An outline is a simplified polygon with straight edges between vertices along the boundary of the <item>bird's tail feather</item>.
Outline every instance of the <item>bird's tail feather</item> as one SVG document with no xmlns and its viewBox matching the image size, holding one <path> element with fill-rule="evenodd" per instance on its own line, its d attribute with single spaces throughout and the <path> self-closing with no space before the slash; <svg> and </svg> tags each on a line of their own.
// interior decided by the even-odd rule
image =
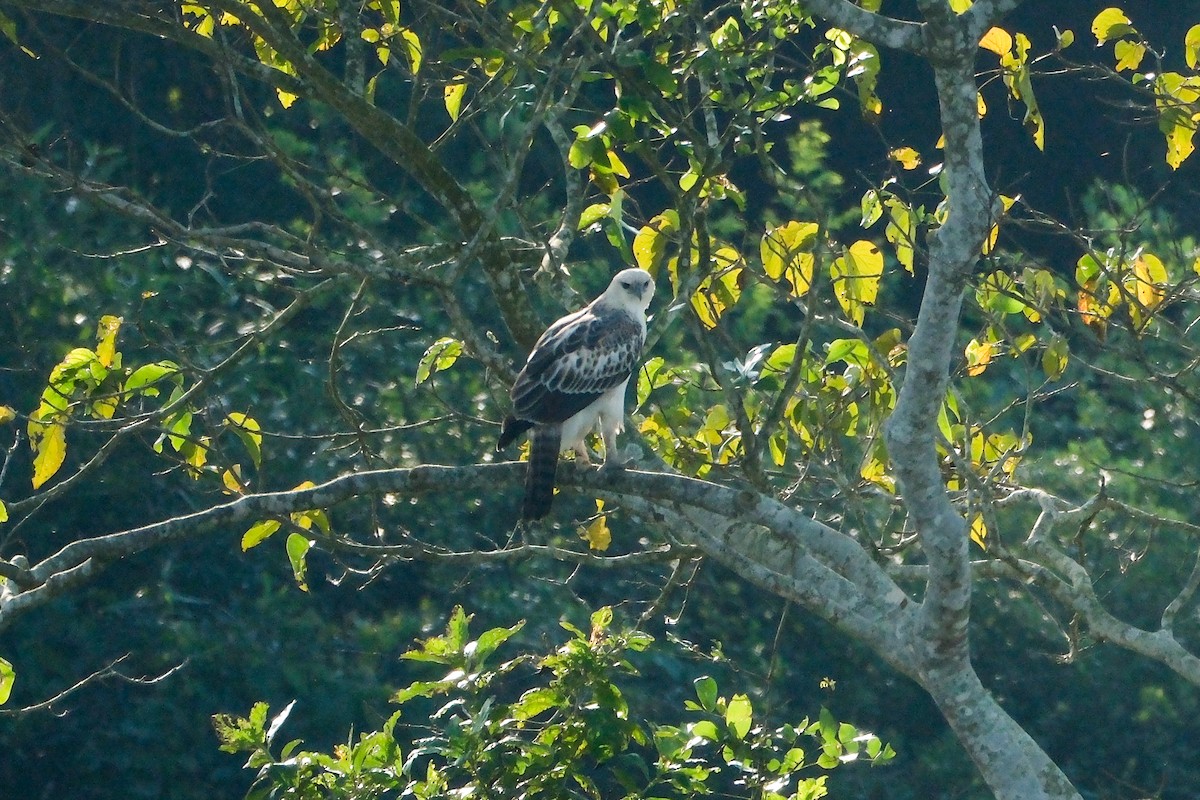
<svg viewBox="0 0 1200 800">
<path fill-rule="evenodd" d="M 532 434 L 530 452 L 525 485 L 525 495 L 522 510 L 522 518 L 529 520 L 540 519 L 548 514 L 552 505 L 561 440 L 561 425 L 536 425 Z"/>
</svg>

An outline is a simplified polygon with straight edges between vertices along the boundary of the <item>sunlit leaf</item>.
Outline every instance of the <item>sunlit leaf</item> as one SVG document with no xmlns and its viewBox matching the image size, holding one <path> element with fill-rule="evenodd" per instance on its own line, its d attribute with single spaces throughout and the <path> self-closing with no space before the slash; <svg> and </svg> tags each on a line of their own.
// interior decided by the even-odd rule
<svg viewBox="0 0 1200 800">
<path fill-rule="evenodd" d="M 988 547 L 987 542 L 988 530 L 982 514 L 976 514 L 973 519 L 970 526 L 969 532 L 971 540 L 982 549 L 986 551 Z"/>
<path fill-rule="evenodd" d="M 425 352 L 419 362 L 416 374 L 416 384 L 419 385 L 427 381 L 434 373 L 448 368 L 454 364 L 462 353 L 463 346 L 461 342 L 450 337 L 443 337 L 434 342 Z"/>
<path fill-rule="evenodd" d="M 4 658 L 0 658 L 0 705 L 7 703 L 15 682 L 15 671 L 11 663 Z"/>
<path fill-rule="evenodd" d="M 446 85 L 443 90 L 444 100 L 445 107 L 452 121 L 457 121 L 460 115 L 462 102 L 465 96 L 467 85 L 465 82 L 453 82 Z"/>
<path fill-rule="evenodd" d="M 222 472 L 222 483 L 229 493 L 236 494 L 243 494 L 246 488 L 241 477 L 241 464 L 235 464 Z M 248 549 L 258 543 L 261 539 L 252 542 L 248 547 L 244 536 L 242 544 L 244 550 Z M 248 532 L 245 536 L 250 536 Z"/>
<path fill-rule="evenodd" d="M 3 523 L 9 521 L 9 514 L 6 506 L 4 502 L 0 499 L 0 523 Z"/>
<path fill-rule="evenodd" d="M 179 365 L 172 361 L 161 361 L 139 367 L 126 379 L 123 390 L 127 394 L 136 391 L 147 396 L 157 396 L 159 392 L 152 385 L 166 378 L 177 375 L 180 369 Z"/>
<path fill-rule="evenodd" d="M 1014 41 L 1012 35 L 1003 29 L 998 27 L 992 27 L 985 33 L 980 42 L 979 46 L 996 54 L 1002 56 L 1011 51 L 1013 46 Z"/>
<path fill-rule="evenodd" d="M 983 374 L 995 354 L 995 343 L 990 341 L 981 341 L 973 338 L 966 347 L 965 354 L 967 361 L 967 375 L 973 377 Z"/>
<path fill-rule="evenodd" d="M 416 32 L 408 28 L 404 28 L 398 33 L 404 44 L 411 71 L 415 76 L 418 73 L 422 64 L 423 52 L 423 46 L 420 38 Z"/>
<path fill-rule="evenodd" d="M 798 298 L 803 296 L 811 289 L 815 263 L 814 251 L 820 226 L 814 222 L 789 221 L 783 225 L 768 229 L 762 238 L 760 245 L 760 254 L 765 272 L 770 279 L 777 281 L 786 278 L 791 288 L 792 295 Z"/>
<path fill-rule="evenodd" d="M 1200 64 L 1200 24 L 1192 26 L 1187 32 L 1185 38 L 1185 60 L 1189 68 L 1196 69 Z"/>
<path fill-rule="evenodd" d="M 282 524 L 277 520 L 263 520 L 253 525 L 243 536 L 241 542 L 241 550 L 246 551 L 256 546 L 279 530 Z"/>
<path fill-rule="evenodd" d="M 1146 51 L 1145 45 L 1139 42 L 1122 41 L 1117 42 L 1115 46 L 1115 54 L 1117 61 L 1115 68 L 1118 72 L 1136 70 L 1141 63 Z"/>
<path fill-rule="evenodd" d="M 905 170 L 912 170 L 919 166 L 921 162 L 921 156 L 913 147 L 905 146 L 890 151 L 889 156 L 892 160 L 897 162 Z"/>
<path fill-rule="evenodd" d="M 1021 298 L 1015 281 L 1004 272 L 996 271 L 985 277 L 976 290 L 976 299 L 981 307 L 995 314 L 1008 315 L 1021 313 L 1027 306 Z"/>
<path fill-rule="evenodd" d="M 865 308 L 875 303 L 883 273 L 883 255 L 874 243 L 864 240 L 859 240 L 846 249 L 843 255 L 833 261 L 830 271 L 835 294 L 841 307 L 849 319 L 857 325 L 862 325 L 865 318 Z"/>
<path fill-rule="evenodd" d="M 605 202 L 590 205 L 584 209 L 580 216 L 578 227 L 579 230 L 583 230 L 609 216 L 612 208 L 611 203 Z"/>
<path fill-rule="evenodd" d="M 715 328 L 724 312 L 736 304 L 741 297 L 744 268 L 740 266 L 741 256 L 732 247 L 722 246 L 712 254 L 718 270 L 704 279 L 693 294 L 691 300 L 691 305 L 705 328 L 710 329 Z"/>
<path fill-rule="evenodd" d="M 590 550 L 601 552 L 606 551 L 611 544 L 612 536 L 607 524 L 607 514 L 602 514 L 585 526 L 580 526 L 578 530 L 580 537 L 587 542 Z"/>
<path fill-rule="evenodd" d="M 745 738 L 752 724 L 753 712 L 751 701 L 745 694 L 736 694 L 729 700 L 725 714 L 725 721 L 734 737 L 740 740 Z"/>
<path fill-rule="evenodd" d="M 17 415 L 16 411 L 10 406 L 0 406 L 0 425 L 9 423 L 15 419 Z"/>
<path fill-rule="evenodd" d="M 1130 23 L 1131 22 L 1121 9 L 1113 7 L 1109 7 L 1100 12 L 1094 19 L 1091 28 L 1092 32 L 1096 36 L 1098 45 L 1102 45 L 1112 39 L 1119 38 L 1127 34 L 1135 32 Z"/>
<path fill-rule="evenodd" d="M 261 466 L 261 453 L 262 439 L 261 428 L 258 421 L 240 412 L 230 412 L 225 419 L 225 423 L 242 442 L 256 467 Z"/>
<path fill-rule="evenodd" d="M 314 542 L 297 532 L 292 532 L 288 537 L 286 543 L 286 549 L 289 561 L 298 587 L 303 591 L 307 592 L 309 588 L 306 582 L 307 568 L 306 557 Z"/>
<path fill-rule="evenodd" d="M 105 315 L 100 318 L 98 325 L 96 355 L 98 361 L 105 367 L 111 367 L 116 353 L 116 337 L 123 321 L 121 317 Z"/>
<path fill-rule="evenodd" d="M 64 423 L 58 422 L 44 423 L 39 421 L 31 420 L 28 427 L 30 445 L 34 455 L 32 487 L 37 490 L 58 471 L 65 460 L 66 446 L 65 435 L 66 427 Z"/>
<path fill-rule="evenodd" d="M 671 235 L 679 230 L 679 215 L 673 210 L 667 210 L 651 219 L 635 235 L 632 247 L 633 255 L 638 266 L 654 274 L 662 262 Z"/>
<path fill-rule="evenodd" d="M 889 220 L 884 232 L 886 239 L 893 245 L 898 261 L 910 275 L 915 275 L 915 247 L 917 235 L 917 224 L 916 213 L 906 204 L 895 196 L 889 196 L 884 202 L 888 212 Z"/>
</svg>

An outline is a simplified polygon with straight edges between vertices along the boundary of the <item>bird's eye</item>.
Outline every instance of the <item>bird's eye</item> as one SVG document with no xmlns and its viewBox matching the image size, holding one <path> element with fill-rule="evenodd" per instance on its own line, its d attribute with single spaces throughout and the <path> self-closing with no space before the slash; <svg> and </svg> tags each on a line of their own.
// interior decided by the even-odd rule
<svg viewBox="0 0 1200 800">
<path fill-rule="evenodd" d="M 631 282 L 622 282 L 622 286 L 627 290 L 632 290 L 633 287 Z"/>
</svg>

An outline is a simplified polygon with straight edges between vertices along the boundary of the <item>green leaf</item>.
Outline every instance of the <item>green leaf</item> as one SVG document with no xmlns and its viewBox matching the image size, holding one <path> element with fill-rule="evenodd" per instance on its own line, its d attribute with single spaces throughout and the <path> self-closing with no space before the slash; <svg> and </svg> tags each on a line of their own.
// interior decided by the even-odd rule
<svg viewBox="0 0 1200 800">
<path fill-rule="evenodd" d="M 301 590 L 307 592 L 308 588 L 306 581 L 307 566 L 306 557 L 314 542 L 297 532 L 291 532 L 286 542 L 286 549 L 288 557 L 296 582 Z"/>
<path fill-rule="evenodd" d="M 592 613 L 590 619 L 591 628 L 594 636 L 602 633 L 610 627 L 613 620 L 613 612 L 611 606 L 605 606 Z"/>
<path fill-rule="evenodd" d="M 454 364 L 462 353 L 463 347 L 461 342 L 450 337 L 443 337 L 434 342 L 425 352 L 418 365 L 416 376 L 416 386 L 426 382 L 434 373 L 448 368 Z"/>
<path fill-rule="evenodd" d="M 280 529 L 281 523 L 277 520 L 264 520 L 257 523 L 247 530 L 243 536 L 241 542 L 241 548 L 243 552 L 247 551 L 256 546 Z"/>
<path fill-rule="evenodd" d="M 123 389 L 125 393 L 139 392 L 147 396 L 156 396 L 160 393 L 152 385 L 168 377 L 174 376 L 177 383 L 181 381 L 179 365 L 172 361 L 165 360 L 141 366 L 133 371 L 126 380 Z"/>
<path fill-rule="evenodd" d="M 0 523 L 3 523 L 9 521 L 9 514 L 6 506 L 4 502 L 0 499 Z"/>
<path fill-rule="evenodd" d="M 15 680 L 15 671 L 11 663 L 4 658 L 0 658 L 0 705 L 5 704 L 9 699 Z"/>
<path fill-rule="evenodd" d="M 752 724 L 753 711 L 751 702 L 745 694 L 737 694 L 730 699 L 725 713 L 725 721 L 736 739 L 744 739 Z"/>
<path fill-rule="evenodd" d="M 559 706 L 564 699 L 557 689 L 550 687 L 538 687 L 526 691 L 509 710 L 514 719 L 521 720 L 531 719 L 548 710 Z"/>
<path fill-rule="evenodd" d="M 976 298 L 982 308 L 997 314 L 1008 315 L 1020 313 L 1025 310 L 1026 304 L 1020 299 L 1019 294 L 1015 281 L 1004 272 L 996 271 L 987 276 L 976 291 Z"/>
<path fill-rule="evenodd" d="M 602 202 L 590 205 L 582 211 L 578 225 L 578 230 L 583 230 L 609 216 L 612 207 L 610 203 Z"/>
<path fill-rule="evenodd" d="M 715 724 L 710 720 L 702 720 L 689 726 L 692 735 L 710 741 L 718 741 L 720 736 Z"/>
<path fill-rule="evenodd" d="M 521 621 L 508 628 L 498 627 L 486 631 L 476 640 L 473 655 L 476 665 L 480 665 L 502 644 L 522 629 L 525 625 L 525 621 Z"/>
<path fill-rule="evenodd" d="M 718 689 L 716 680 L 709 676 L 702 676 L 693 681 L 696 694 L 702 708 L 707 711 L 715 711 Z"/>
<path fill-rule="evenodd" d="M 1044 372 L 1048 379 L 1056 380 L 1063 375 L 1068 364 L 1069 354 L 1069 345 L 1065 338 L 1059 335 L 1055 335 L 1043 353 L 1041 363 Z"/>
</svg>

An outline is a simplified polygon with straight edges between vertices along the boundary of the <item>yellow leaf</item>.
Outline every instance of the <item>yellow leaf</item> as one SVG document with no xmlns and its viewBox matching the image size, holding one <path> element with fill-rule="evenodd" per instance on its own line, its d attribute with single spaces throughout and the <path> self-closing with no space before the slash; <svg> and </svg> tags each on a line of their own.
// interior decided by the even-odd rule
<svg viewBox="0 0 1200 800">
<path fill-rule="evenodd" d="M 1128 70 L 1137 70 L 1144 56 L 1147 47 L 1139 42 L 1131 42 L 1122 40 L 1117 42 L 1114 49 L 1117 62 L 1115 68 L 1118 72 Z"/>
<path fill-rule="evenodd" d="M 820 226 L 814 222 L 790 221 L 780 226 L 768 229 L 761 240 L 760 254 L 765 272 L 774 282 L 786 278 L 791 285 L 793 297 L 803 297 L 811 288 L 815 261 L 813 252 Z"/>
<path fill-rule="evenodd" d="M 1165 287 L 1170 281 L 1164 264 L 1158 257 L 1150 253 L 1142 253 L 1134 263 L 1131 276 L 1124 281 L 1126 290 L 1132 294 L 1135 301 L 1130 308 L 1130 315 L 1136 330 L 1141 331 L 1152 317 L 1152 312 L 1164 301 L 1166 292 Z"/>
<path fill-rule="evenodd" d="M 60 422 L 46 423 L 30 420 L 28 432 L 31 448 L 35 453 L 32 485 L 34 489 L 38 489 L 58 471 L 65 459 L 66 444 L 65 439 L 65 424 Z"/>
<path fill-rule="evenodd" d="M 830 270 L 835 294 L 844 312 L 857 325 L 862 325 L 865 318 L 865 307 L 874 304 L 883 273 L 883 254 L 874 243 L 864 240 L 859 240 L 846 249 L 841 257 L 834 260 Z"/>
<path fill-rule="evenodd" d="M 105 315 L 100 318 L 98 325 L 96 355 L 99 362 L 106 367 L 112 367 L 114 358 L 116 337 L 124 318 L 110 315 Z"/>
<path fill-rule="evenodd" d="M 1119 38 L 1134 31 L 1130 24 L 1130 19 L 1118 8 L 1110 7 L 1103 10 L 1094 18 L 1091 29 L 1097 40 L 1097 45 L 1102 45 L 1111 39 Z"/>
<path fill-rule="evenodd" d="M 601 514 L 585 527 L 581 526 L 578 534 L 588 543 L 589 549 L 600 552 L 604 552 L 610 547 L 612 539 L 611 532 L 607 524 L 607 514 Z"/>
<path fill-rule="evenodd" d="M 2 500 L 0 500 L 0 523 L 8 522 L 9 516 L 8 511 L 6 506 Z"/>
<path fill-rule="evenodd" d="M 981 342 L 973 338 L 968 344 L 965 351 L 968 366 L 967 371 L 968 376 L 974 377 L 983 374 L 993 357 L 995 349 L 995 343 L 988 341 Z"/>
<path fill-rule="evenodd" d="M 982 92 L 977 92 L 977 113 L 979 118 L 981 119 L 986 116 L 987 108 Z"/>
<path fill-rule="evenodd" d="M 678 230 L 678 215 L 672 211 L 667 211 L 652 218 L 639 231 L 635 236 L 632 246 L 633 255 L 638 266 L 654 274 L 666 250 L 670 234 Z"/>
<path fill-rule="evenodd" d="M 412 73 L 415 75 L 419 70 L 422 64 L 423 48 L 421 41 L 418 35 L 410 29 L 405 28 L 400 31 L 400 35 L 404 42 Z"/>
<path fill-rule="evenodd" d="M 719 271 L 715 272 L 704 279 L 692 296 L 691 303 L 702 323 L 708 329 L 715 328 L 719 319 L 726 310 L 736 304 L 742 294 L 741 281 L 743 269 L 740 265 L 740 255 L 733 248 L 726 246 L 718 249 L 714 256 Z M 719 265 L 728 265 L 723 268 Z"/>
<path fill-rule="evenodd" d="M 444 100 L 445 106 L 449 115 L 453 121 L 457 121 L 460 114 L 462 101 L 465 95 L 467 87 L 465 83 L 458 82 L 448 84 L 444 88 Z"/>
<path fill-rule="evenodd" d="M 972 541 L 985 551 L 987 550 L 987 541 L 988 531 L 982 514 L 976 514 L 970 526 L 970 537 Z"/>
<path fill-rule="evenodd" d="M 5 424 L 12 421 L 16 418 L 16 412 L 11 406 L 0 406 L 0 424 Z"/>
<path fill-rule="evenodd" d="M 1196 69 L 1200 61 L 1200 23 L 1191 27 L 1187 32 L 1185 38 L 1185 60 L 1189 68 Z"/>
<path fill-rule="evenodd" d="M 917 221 L 910 207 L 897 197 L 890 197 L 883 202 L 888 211 L 889 220 L 885 228 L 885 238 L 894 246 L 897 259 L 910 275 L 915 275 L 915 251 L 917 232 Z"/>
<path fill-rule="evenodd" d="M 954 12 L 961 15 L 971 8 L 973 4 L 973 0 L 949 0 L 949 5 Z"/>
<path fill-rule="evenodd" d="M 1013 44 L 1013 38 L 1008 32 L 1001 28 L 997 27 L 992 27 L 985 33 L 980 42 L 979 46 L 984 49 L 991 51 L 1001 56 L 1006 54 L 1012 50 Z"/>
<path fill-rule="evenodd" d="M 114 396 L 100 398 L 94 401 L 90 405 L 90 411 L 93 417 L 99 419 L 112 419 L 118 404 L 118 398 Z"/>
<path fill-rule="evenodd" d="M 912 147 L 905 146 L 891 150 L 889 154 L 890 158 L 899 163 L 903 169 L 908 170 L 914 169 L 921 164 L 920 154 Z"/>
<path fill-rule="evenodd" d="M 225 470 L 222 474 L 222 482 L 230 494 L 241 494 L 245 492 L 245 486 L 242 482 L 240 464 L 235 464 L 230 468 Z"/>
<path fill-rule="evenodd" d="M 896 483 L 894 478 L 887 473 L 886 464 L 873 455 L 863 464 L 859 475 L 865 480 L 875 484 L 892 494 L 896 492 Z"/>
<path fill-rule="evenodd" d="M 285 109 L 289 108 L 295 103 L 299 96 L 281 89 L 277 89 L 276 93 L 281 106 Z"/>
</svg>

